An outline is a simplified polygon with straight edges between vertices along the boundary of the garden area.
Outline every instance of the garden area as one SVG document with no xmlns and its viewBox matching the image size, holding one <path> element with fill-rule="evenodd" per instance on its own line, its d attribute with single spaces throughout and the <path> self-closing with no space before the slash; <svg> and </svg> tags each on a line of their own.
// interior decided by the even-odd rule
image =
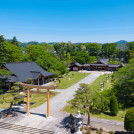
<svg viewBox="0 0 134 134">
<path fill-rule="evenodd" d="M 70 80 L 68 80 L 68 74 L 63 75 L 61 78 L 58 78 L 57 77 L 57 81 L 58 89 L 64 89 L 68 88 L 78 82 L 84 78 L 89 75 L 89 73 L 85 73 L 73 72 L 68 73 L 70 74 Z M 58 80 L 60 79 L 60 83 Z"/>
<path fill-rule="evenodd" d="M 7 92 L 1 95 L 0 96 L 0 108 L 5 109 L 9 108 L 12 101 L 16 102 L 15 103 L 16 105 L 25 104 L 26 104 L 27 100 L 26 94 L 22 95 L 23 94 L 19 94 L 19 92 L 13 94 L 9 92 Z M 45 102 L 47 101 L 47 94 L 31 94 L 30 97 L 30 108 L 35 108 L 39 106 Z M 58 94 L 57 92 L 50 91 L 50 98 L 51 98 Z M 16 101 L 14 101 L 15 95 L 16 96 L 21 99 L 19 99 Z"/>
<path fill-rule="evenodd" d="M 96 79 L 93 83 L 92 83 L 87 87 L 91 90 L 94 91 L 95 96 L 96 100 L 94 102 L 99 104 L 92 105 L 91 108 L 91 114 L 90 112 L 91 117 L 101 118 L 105 119 L 112 120 L 124 121 L 124 117 L 125 117 L 126 110 L 119 109 L 117 116 L 115 116 L 111 115 L 109 108 L 108 108 L 110 104 L 108 103 L 110 103 L 108 99 L 109 97 L 105 94 L 110 94 L 107 92 L 110 92 L 110 89 L 112 85 L 111 81 L 112 81 L 111 75 L 109 75 L 108 83 L 106 82 L 106 78 L 107 74 L 103 75 L 102 75 Z M 72 113 L 76 114 L 78 110 L 81 110 L 82 113 L 86 112 L 83 110 L 85 109 L 81 109 L 71 106 L 73 105 L 69 103 L 63 110 L 63 111 L 68 113 Z M 103 90 L 104 91 L 100 91 L 101 87 L 101 83 L 104 83 Z M 105 107 L 103 103 L 106 103 L 107 106 Z M 106 109 L 102 111 L 102 107 L 100 106 L 103 106 L 103 109 Z M 94 101 L 94 98 L 93 99 Z"/>
</svg>

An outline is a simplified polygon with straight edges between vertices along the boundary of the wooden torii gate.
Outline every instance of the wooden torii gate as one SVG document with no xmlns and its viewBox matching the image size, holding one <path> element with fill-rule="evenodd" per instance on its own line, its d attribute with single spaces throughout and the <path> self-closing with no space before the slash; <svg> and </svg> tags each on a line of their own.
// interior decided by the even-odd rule
<svg viewBox="0 0 134 134">
<path fill-rule="evenodd" d="M 21 86 L 28 89 L 27 90 L 27 91 L 21 91 L 26 93 L 27 92 L 27 115 L 29 115 L 29 106 L 30 100 L 29 99 L 30 93 L 33 94 L 46 94 L 46 93 L 42 92 L 40 92 L 40 89 L 47 89 L 47 113 L 47 117 L 51 116 L 50 115 L 50 95 L 49 91 L 53 89 L 56 89 L 58 87 L 56 86 L 44 86 L 34 85 L 28 84 L 20 83 Z M 32 88 L 37 88 L 37 92 L 30 92 L 31 87 Z"/>
</svg>

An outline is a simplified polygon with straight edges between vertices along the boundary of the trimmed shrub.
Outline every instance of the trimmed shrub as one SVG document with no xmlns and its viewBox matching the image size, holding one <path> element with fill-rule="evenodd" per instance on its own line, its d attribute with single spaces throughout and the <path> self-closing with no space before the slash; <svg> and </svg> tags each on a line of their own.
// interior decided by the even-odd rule
<svg viewBox="0 0 134 134">
<path fill-rule="evenodd" d="M 118 102 L 116 96 L 112 96 L 110 100 L 110 111 L 112 115 L 116 116 L 118 112 Z"/>
<path fill-rule="evenodd" d="M 129 109 L 125 115 L 124 125 L 124 129 L 130 132 L 134 132 L 134 107 L 133 107 Z"/>
</svg>

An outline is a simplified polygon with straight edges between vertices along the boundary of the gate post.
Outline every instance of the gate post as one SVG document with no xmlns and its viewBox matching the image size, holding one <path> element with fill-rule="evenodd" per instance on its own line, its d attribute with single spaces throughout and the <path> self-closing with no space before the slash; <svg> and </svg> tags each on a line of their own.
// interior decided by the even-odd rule
<svg viewBox="0 0 134 134">
<path fill-rule="evenodd" d="M 28 87 L 27 92 L 27 115 L 29 115 L 29 101 L 30 89 Z"/>
<path fill-rule="evenodd" d="M 50 117 L 50 100 L 49 89 L 47 89 L 47 117 Z"/>
</svg>

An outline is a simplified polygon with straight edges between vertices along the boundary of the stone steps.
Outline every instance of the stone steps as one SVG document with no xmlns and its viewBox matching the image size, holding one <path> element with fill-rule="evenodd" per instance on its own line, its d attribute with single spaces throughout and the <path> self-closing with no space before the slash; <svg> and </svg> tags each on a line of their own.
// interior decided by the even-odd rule
<svg viewBox="0 0 134 134">
<path fill-rule="evenodd" d="M 35 128 L 24 126 L 13 124 L 2 122 L 0 122 L 0 128 L 3 129 L 10 130 L 14 131 L 21 132 L 24 134 L 54 134 L 54 132 L 52 131 L 46 130 Z"/>
</svg>

